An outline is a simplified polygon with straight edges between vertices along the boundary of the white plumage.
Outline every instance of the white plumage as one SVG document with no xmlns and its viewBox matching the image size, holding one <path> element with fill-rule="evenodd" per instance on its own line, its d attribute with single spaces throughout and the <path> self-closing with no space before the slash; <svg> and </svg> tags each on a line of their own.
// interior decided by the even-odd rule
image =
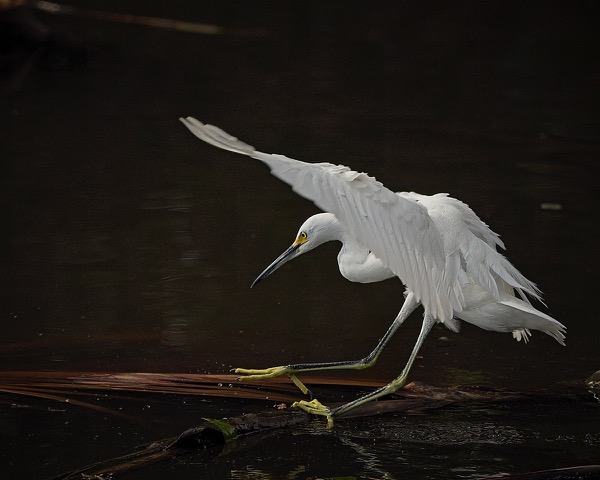
<svg viewBox="0 0 600 480">
<path fill-rule="evenodd" d="M 360 244 L 366 246 L 399 277 L 433 315 L 441 321 L 451 318 L 462 303 L 460 289 L 456 287 L 456 278 L 448 278 L 441 236 L 424 208 L 396 194 L 367 174 L 355 172 L 344 166 L 327 163 L 306 163 L 280 155 L 263 153 L 214 126 L 204 124 L 191 117 L 181 120 L 197 137 L 217 147 L 256 158 L 269 166 L 272 174 L 289 184 L 296 193 L 312 201 L 324 211 L 333 213 L 342 223 L 350 236 Z"/>
<path fill-rule="evenodd" d="M 365 368 L 372 365 L 387 342 L 399 326 L 418 305 L 422 304 L 425 310 L 423 326 L 408 363 L 400 376 L 385 387 L 333 411 L 311 402 L 301 402 L 300 408 L 332 418 L 374 398 L 393 392 L 403 385 L 417 352 L 433 324 L 438 321 L 457 332 L 459 328 L 458 318 L 487 330 L 511 332 L 516 339 L 527 341 L 531 330 L 543 331 L 564 345 L 565 327 L 556 320 L 534 308 L 528 297 L 540 301 L 540 292 L 533 282 L 524 277 L 496 248 L 504 248 L 503 242 L 466 204 L 445 194 L 423 195 L 412 192 L 395 193 L 367 174 L 353 171 L 347 167 L 328 163 L 306 163 L 280 155 L 262 153 L 218 128 L 189 117 L 181 120 L 192 133 L 204 141 L 217 147 L 252 157 L 268 165 L 272 174 L 289 184 L 296 193 L 312 201 L 326 213 L 312 216 L 303 223 L 293 244 L 258 277 L 255 283 L 265 278 L 286 262 L 330 240 L 342 241 L 338 262 L 342 275 L 352 281 L 367 283 L 397 276 L 406 286 L 406 300 L 398 316 L 373 352 L 359 361 L 295 365 L 259 370 L 237 369 L 249 379 L 259 379 L 282 375 L 294 377 L 297 372 L 341 368 Z"/>
</svg>

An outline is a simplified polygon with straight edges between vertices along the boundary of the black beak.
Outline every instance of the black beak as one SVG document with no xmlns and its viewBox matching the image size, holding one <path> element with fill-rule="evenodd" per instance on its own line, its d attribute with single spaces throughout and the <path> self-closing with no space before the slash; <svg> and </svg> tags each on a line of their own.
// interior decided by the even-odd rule
<svg viewBox="0 0 600 480">
<path fill-rule="evenodd" d="M 264 270 L 254 281 L 251 286 L 251 288 L 261 281 L 265 279 L 283 265 L 293 258 L 301 244 L 296 242 L 286 250 Z"/>
</svg>

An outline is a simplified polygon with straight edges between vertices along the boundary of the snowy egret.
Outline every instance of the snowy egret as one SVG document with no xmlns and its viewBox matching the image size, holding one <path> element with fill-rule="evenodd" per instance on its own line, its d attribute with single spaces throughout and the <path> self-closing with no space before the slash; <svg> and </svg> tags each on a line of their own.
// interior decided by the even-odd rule
<svg viewBox="0 0 600 480">
<path fill-rule="evenodd" d="M 500 239 L 466 204 L 445 194 L 422 195 L 411 192 L 393 192 L 365 173 L 358 173 L 344 166 L 327 163 L 306 163 L 280 155 L 263 153 L 214 126 L 203 124 L 191 116 L 181 120 L 192 133 L 202 140 L 217 147 L 258 159 L 269 166 L 272 174 L 291 185 L 295 192 L 312 201 L 325 212 L 310 217 L 301 226 L 292 245 L 258 276 L 253 285 L 267 277 L 287 262 L 329 241 L 341 241 L 342 247 L 337 258 L 341 274 L 350 281 L 365 283 L 380 281 L 397 276 L 406 287 L 405 300 L 397 317 L 371 353 L 361 360 L 287 365 L 261 369 L 236 369 L 243 379 L 256 380 L 287 375 L 306 393 L 307 389 L 295 376 L 301 372 L 336 369 L 363 369 L 372 366 L 387 343 L 406 318 L 421 304 L 425 310 L 422 327 L 406 365 L 398 377 L 380 389 L 334 409 L 330 409 L 316 400 L 295 402 L 295 406 L 311 413 L 326 416 L 330 426 L 333 418 L 369 401 L 393 393 L 404 386 L 417 353 L 433 325 L 439 321 L 454 332 L 458 332 L 461 319 L 487 330 L 512 333 L 515 338 L 527 342 L 532 330 L 539 330 L 551 336 L 564 345 L 565 326 L 533 307 L 528 297 L 541 301 L 539 289 L 518 271 L 496 248 L 505 246 Z"/>
</svg>

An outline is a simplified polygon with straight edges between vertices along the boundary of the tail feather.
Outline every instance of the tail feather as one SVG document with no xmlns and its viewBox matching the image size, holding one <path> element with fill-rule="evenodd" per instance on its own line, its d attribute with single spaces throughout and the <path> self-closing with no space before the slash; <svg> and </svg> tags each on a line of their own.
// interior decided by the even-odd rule
<svg viewBox="0 0 600 480">
<path fill-rule="evenodd" d="M 499 300 L 494 299 L 483 287 L 474 283 L 462 286 L 465 298 L 465 308 L 456 317 L 486 330 L 505 332 L 511 332 L 517 340 L 523 339 L 527 341 L 531 330 L 539 330 L 554 338 L 560 344 L 564 345 L 566 327 L 555 319 L 533 307 L 528 303 L 501 290 Z"/>
<path fill-rule="evenodd" d="M 516 318 L 522 319 L 525 330 L 533 329 L 541 331 L 556 339 L 560 344 L 564 345 L 566 327 L 555 319 L 544 313 L 539 311 L 529 304 L 513 296 L 507 296 L 507 298 L 501 298 L 500 302 L 504 307 L 509 308 Z"/>
</svg>

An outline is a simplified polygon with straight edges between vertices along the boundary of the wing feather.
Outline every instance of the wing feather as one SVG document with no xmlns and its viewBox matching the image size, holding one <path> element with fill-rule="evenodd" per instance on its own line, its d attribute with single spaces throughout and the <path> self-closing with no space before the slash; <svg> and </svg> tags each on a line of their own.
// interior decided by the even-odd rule
<svg viewBox="0 0 600 480">
<path fill-rule="evenodd" d="M 213 126 L 203 124 L 192 117 L 180 120 L 200 139 L 219 148 L 253 157 L 268 165 L 272 174 L 290 185 L 295 192 L 312 201 L 322 210 L 335 214 L 354 240 L 370 250 L 397 275 L 435 317 L 442 321 L 450 321 L 454 313 L 461 310 L 463 301 L 456 275 L 448 275 L 441 236 L 424 207 L 397 195 L 375 179 L 366 174 L 354 171 L 345 166 L 326 163 L 306 163 L 280 155 L 259 152 L 249 145 Z"/>
<path fill-rule="evenodd" d="M 449 271 L 448 261 L 453 258 L 462 258 L 464 262 L 463 268 L 466 274 L 489 292 L 496 300 L 500 300 L 502 292 L 515 289 L 526 303 L 528 300 L 526 294 L 541 301 L 540 292 L 536 285 L 525 277 L 501 254 L 497 252 L 496 247 L 505 248 L 499 236 L 488 227 L 466 204 L 445 194 L 438 194 L 430 196 L 417 194 L 413 192 L 398 192 L 399 196 L 420 203 L 425 206 L 431 219 L 435 222 L 445 242 L 444 247 L 447 253 L 447 263 L 446 270 Z M 459 284 L 464 284 L 467 279 L 463 279 Z M 460 269 L 460 264 L 455 267 Z"/>
</svg>

